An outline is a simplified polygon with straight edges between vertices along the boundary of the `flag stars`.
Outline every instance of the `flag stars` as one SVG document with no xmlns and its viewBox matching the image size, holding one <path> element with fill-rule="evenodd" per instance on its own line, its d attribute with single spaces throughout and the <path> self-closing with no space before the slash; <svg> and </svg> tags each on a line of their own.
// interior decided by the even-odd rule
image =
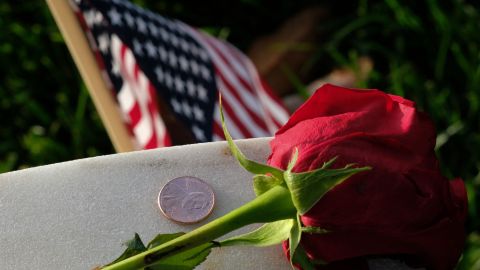
<svg viewBox="0 0 480 270">
<path fill-rule="evenodd" d="M 205 102 L 208 102 L 208 94 L 207 90 L 202 86 L 204 85 L 199 84 L 197 87 L 197 94 L 199 99 Z"/>
<path fill-rule="evenodd" d="M 158 50 L 160 57 L 163 62 L 166 62 L 168 57 L 168 53 L 163 46 L 159 46 Z"/>
<path fill-rule="evenodd" d="M 116 25 L 121 26 L 122 24 L 121 18 L 121 14 L 114 8 L 109 10 L 108 15 L 109 16 L 111 25 Z"/>
<path fill-rule="evenodd" d="M 170 34 L 169 36 L 169 34 L 164 28 L 160 28 L 159 31 L 160 34 L 162 39 L 166 42 L 168 42 Z"/>
<path fill-rule="evenodd" d="M 166 27 L 168 27 L 171 32 L 172 30 L 172 32 L 176 30 L 176 23 L 174 21 L 170 20 L 167 19 L 166 22 Z"/>
<path fill-rule="evenodd" d="M 160 24 L 165 24 L 166 22 L 165 23 L 165 18 L 161 16 L 156 16 L 152 19 L 158 22 Z"/>
<path fill-rule="evenodd" d="M 141 17 L 137 17 L 136 21 L 137 25 L 137 27 L 138 31 L 144 34 L 147 34 L 147 26 L 145 22 Z"/>
<path fill-rule="evenodd" d="M 182 105 L 174 98 L 172 98 L 170 104 L 172 105 L 174 112 L 178 113 L 179 114 L 183 113 L 182 112 Z"/>
<path fill-rule="evenodd" d="M 133 39 L 133 43 L 134 51 L 137 55 L 142 56 L 144 55 L 142 45 L 137 39 Z"/>
<path fill-rule="evenodd" d="M 120 77 L 120 65 L 118 61 L 112 61 L 111 64 L 111 70 L 112 74 L 118 77 L 119 75 Z"/>
<path fill-rule="evenodd" d="M 147 41 L 145 45 L 145 49 L 147 50 L 148 57 L 149 56 L 153 58 L 156 58 L 157 54 L 156 48 L 155 47 L 151 41 Z"/>
<path fill-rule="evenodd" d="M 156 75 L 157 79 L 159 82 L 163 82 L 164 78 L 164 73 L 161 67 L 159 66 L 157 66 L 154 71 Z"/>
<path fill-rule="evenodd" d="M 176 76 L 174 81 L 176 90 L 180 93 L 185 93 L 185 92 L 184 88 L 185 84 L 179 76 Z"/>
<path fill-rule="evenodd" d="M 185 117 L 190 118 L 192 113 L 192 109 L 189 104 L 185 101 L 182 102 L 182 107 L 184 116 L 187 116 Z"/>
<path fill-rule="evenodd" d="M 188 52 L 189 48 L 189 43 L 185 40 L 184 39 L 180 39 L 180 45 L 181 49 L 185 52 Z"/>
<path fill-rule="evenodd" d="M 178 38 L 174 35 L 171 35 L 170 38 L 170 40 L 172 44 L 174 47 L 178 47 L 179 43 L 180 43 Z"/>
<path fill-rule="evenodd" d="M 204 112 L 196 105 L 194 105 L 193 108 L 193 113 L 194 117 L 197 121 L 204 122 L 205 120 Z"/>
<path fill-rule="evenodd" d="M 199 71 L 199 66 L 197 62 L 193 60 L 191 60 L 190 65 L 192 72 L 194 75 L 198 75 Z"/>
<path fill-rule="evenodd" d="M 193 44 L 191 44 L 190 47 L 190 51 L 192 55 L 197 56 L 198 54 L 198 48 Z"/>
<path fill-rule="evenodd" d="M 186 86 L 188 93 L 191 97 L 195 97 L 196 87 L 192 80 L 188 80 L 186 83 Z"/>
<path fill-rule="evenodd" d="M 108 34 L 104 33 L 104 34 L 99 35 L 98 39 L 99 49 L 102 53 L 106 54 L 108 52 L 109 46 L 109 38 Z"/>
<path fill-rule="evenodd" d="M 145 13 L 148 18 L 152 20 L 156 17 L 156 14 L 149 10 L 145 10 Z"/>
<path fill-rule="evenodd" d="M 129 12 L 127 12 L 124 14 L 124 18 L 127 24 L 130 28 L 133 28 L 135 25 L 135 20 Z"/>
<path fill-rule="evenodd" d="M 84 12 L 84 17 L 86 22 L 89 27 L 92 27 L 94 24 L 94 19 L 95 21 L 94 16 L 95 18 L 94 10 L 89 10 Z"/>
<path fill-rule="evenodd" d="M 195 125 L 192 126 L 192 131 L 197 140 L 201 141 L 205 141 L 206 140 L 204 132 L 198 127 Z"/>
<path fill-rule="evenodd" d="M 103 22 L 104 18 L 101 12 L 94 10 L 89 10 L 85 12 L 84 13 L 84 17 L 86 22 L 89 27 L 93 27 L 95 25 L 99 25 Z"/>
<path fill-rule="evenodd" d="M 201 66 L 200 67 L 201 76 L 206 80 L 209 81 L 211 80 L 211 76 L 210 71 L 206 66 L 203 65 Z"/>
<path fill-rule="evenodd" d="M 207 52 L 205 50 L 201 49 L 199 51 L 199 55 L 201 59 L 205 62 L 208 61 L 209 57 Z"/>
<path fill-rule="evenodd" d="M 165 72 L 164 80 L 165 84 L 168 88 L 171 88 L 173 84 L 173 79 L 171 75 L 169 74 L 171 73 Z"/>
<path fill-rule="evenodd" d="M 151 33 L 153 37 L 157 38 L 159 34 L 159 32 L 158 27 L 154 24 L 150 22 L 148 25 L 150 32 Z"/>
<path fill-rule="evenodd" d="M 169 57 L 169 62 L 170 66 L 174 67 L 175 69 L 177 66 L 177 59 L 175 53 L 172 51 L 171 51 L 168 53 Z"/>
<path fill-rule="evenodd" d="M 188 61 L 183 55 L 180 55 L 180 57 L 178 59 L 181 69 L 186 72 L 187 71 L 188 71 L 189 62 Z"/>
</svg>

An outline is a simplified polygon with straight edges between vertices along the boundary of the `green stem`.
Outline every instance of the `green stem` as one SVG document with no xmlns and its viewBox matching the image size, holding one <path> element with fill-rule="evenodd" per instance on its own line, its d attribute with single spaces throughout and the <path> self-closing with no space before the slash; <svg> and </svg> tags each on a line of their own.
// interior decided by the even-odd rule
<svg viewBox="0 0 480 270">
<path fill-rule="evenodd" d="M 156 247 L 117 263 L 103 268 L 105 270 L 137 270 L 152 265 L 159 260 L 179 251 L 189 249 L 216 239 L 221 236 L 247 225 L 255 223 L 266 223 L 295 217 L 297 211 L 292 202 L 290 193 L 286 187 L 282 186 L 276 186 L 244 205 L 213 221 L 188 233 Z"/>
</svg>

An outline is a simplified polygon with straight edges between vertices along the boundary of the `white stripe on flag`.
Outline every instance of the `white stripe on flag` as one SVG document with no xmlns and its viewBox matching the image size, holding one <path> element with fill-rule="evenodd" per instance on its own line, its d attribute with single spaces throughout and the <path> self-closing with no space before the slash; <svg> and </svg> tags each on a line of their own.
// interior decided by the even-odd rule
<svg viewBox="0 0 480 270">
<path fill-rule="evenodd" d="M 264 115 L 259 105 L 258 98 L 255 96 L 238 81 L 235 74 L 210 46 L 205 40 L 206 38 L 199 33 L 195 30 L 190 28 L 189 26 L 182 23 L 183 28 L 191 35 L 196 38 L 197 41 L 203 45 L 208 52 L 214 63 L 218 68 L 217 70 L 222 73 L 222 74 L 234 88 L 239 90 L 236 91 L 239 95 L 243 101 L 251 110 L 259 115 Z"/>
<path fill-rule="evenodd" d="M 244 138 L 244 137 L 242 133 L 237 127 L 231 119 L 229 115 L 225 111 L 223 111 L 225 119 L 225 122 L 230 133 L 233 139 L 240 139 Z M 214 122 L 216 122 L 221 128 L 222 126 L 219 107 L 217 102 L 215 105 L 214 112 Z"/>
<path fill-rule="evenodd" d="M 236 93 L 240 96 L 241 100 L 256 114 L 262 115 L 262 112 L 258 105 L 258 98 L 255 96 L 239 82 L 236 76 L 218 55 L 217 56 L 211 48 L 207 48 L 210 53 L 213 61 L 218 68 L 218 72 L 220 72 L 228 82 L 230 84 L 236 89 L 237 89 Z"/>
<path fill-rule="evenodd" d="M 254 137 L 261 137 L 270 135 L 262 128 L 256 125 L 254 120 L 250 118 L 249 114 L 246 111 L 242 106 L 231 106 L 237 111 L 237 117 L 241 120 L 241 124 L 243 124 L 250 132 Z M 222 97 L 225 101 L 225 103 L 232 104 L 239 104 L 235 97 L 228 91 L 221 78 L 217 78 L 217 83 L 218 87 L 222 94 Z"/>
<path fill-rule="evenodd" d="M 221 41 L 208 36 L 207 37 L 206 35 L 205 40 L 209 41 L 209 45 L 210 44 L 218 50 L 219 50 L 222 55 L 227 59 L 229 65 L 231 65 L 235 70 L 243 79 L 246 82 L 251 84 L 251 78 L 248 73 L 245 67 L 243 66 L 232 56 L 227 47 L 228 45 Z"/>
<path fill-rule="evenodd" d="M 155 126 L 156 134 L 157 132 L 158 147 L 162 147 L 166 146 L 165 144 L 166 132 L 166 128 L 163 122 L 157 113 L 153 117 Z"/>
<path fill-rule="evenodd" d="M 138 124 L 133 128 L 134 133 L 142 149 L 144 148 L 151 138 L 153 134 L 153 132 L 149 117 L 142 117 Z"/>
<path fill-rule="evenodd" d="M 135 99 L 132 92 L 131 88 L 130 88 L 128 83 L 123 83 L 121 88 L 117 96 L 120 105 L 121 111 L 125 113 L 129 113 L 133 108 L 135 104 Z"/>
<path fill-rule="evenodd" d="M 278 104 L 278 102 L 268 95 L 268 94 L 261 84 L 260 79 L 256 73 L 252 75 L 253 77 L 253 81 L 255 85 L 255 89 L 262 89 L 258 93 L 263 105 L 270 111 L 270 115 L 276 119 L 279 123 L 283 125 L 288 121 L 289 117 L 289 113 L 285 109 L 285 108 Z M 256 70 L 253 64 L 249 59 L 245 59 L 245 63 L 250 72 L 251 73 Z"/>
</svg>

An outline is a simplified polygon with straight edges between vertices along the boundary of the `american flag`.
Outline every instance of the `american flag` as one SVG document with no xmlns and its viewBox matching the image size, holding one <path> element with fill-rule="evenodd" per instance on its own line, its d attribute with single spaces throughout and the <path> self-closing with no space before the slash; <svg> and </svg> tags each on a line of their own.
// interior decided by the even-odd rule
<svg viewBox="0 0 480 270">
<path fill-rule="evenodd" d="M 115 93 L 125 121 L 140 150 L 172 145 L 172 136 L 162 118 L 163 112 L 167 108 L 191 133 L 197 142 L 223 140 L 218 100 L 218 93 L 222 94 L 222 101 L 227 125 L 234 139 L 270 136 L 284 123 L 288 120 L 289 115 L 279 100 L 261 80 L 250 60 L 236 48 L 227 43 L 206 34 L 179 21 L 161 16 L 124 0 L 74 0 L 71 4 L 86 33 L 106 81 Z"/>
</svg>

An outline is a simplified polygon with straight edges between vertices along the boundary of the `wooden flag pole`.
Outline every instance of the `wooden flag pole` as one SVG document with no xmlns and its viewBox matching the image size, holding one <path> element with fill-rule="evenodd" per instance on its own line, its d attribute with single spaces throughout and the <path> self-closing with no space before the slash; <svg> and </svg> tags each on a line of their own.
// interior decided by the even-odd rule
<svg viewBox="0 0 480 270">
<path fill-rule="evenodd" d="M 114 147 L 117 152 L 126 152 L 135 150 L 132 140 L 122 119 L 120 111 L 112 93 L 108 88 L 102 76 L 94 55 L 90 47 L 87 39 L 75 14 L 70 5 L 68 0 L 46 0 L 49 8 L 59 28 L 78 69 L 88 89 L 97 110 L 105 126 Z"/>
</svg>

